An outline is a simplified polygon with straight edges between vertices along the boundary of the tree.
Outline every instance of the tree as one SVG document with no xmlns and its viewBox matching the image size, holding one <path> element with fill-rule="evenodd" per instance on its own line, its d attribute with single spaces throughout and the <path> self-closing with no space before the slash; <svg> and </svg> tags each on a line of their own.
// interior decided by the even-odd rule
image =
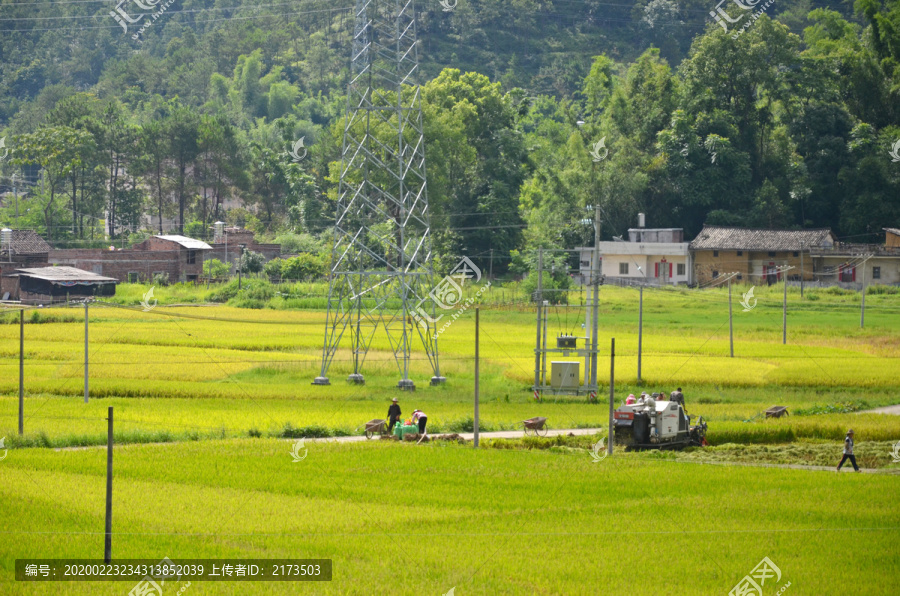
<svg viewBox="0 0 900 596">
<path fill-rule="evenodd" d="M 521 238 L 520 221 L 517 208 L 519 191 L 525 176 L 525 154 L 524 137 L 517 127 L 517 105 L 513 98 L 501 94 L 500 85 L 477 73 L 463 73 L 457 69 L 448 68 L 425 86 L 423 97 L 426 139 L 442 139 L 432 146 L 425 145 L 430 179 L 436 182 L 429 188 L 429 208 L 434 211 L 433 220 L 459 231 L 455 245 L 443 248 L 455 255 L 465 254 L 474 255 L 476 264 L 487 265 L 486 256 L 493 249 L 500 254 L 506 254 L 517 246 Z"/>
<path fill-rule="evenodd" d="M 48 239 L 52 239 L 58 235 L 53 219 L 57 196 L 61 193 L 70 173 L 81 164 L 81 153 L 84 147 L 92 142 L 90 134 L 82 130 L 78 130 L 65 126 L 39 128 L 35 133 L 16 136 L 12 156 L 13 163 L 17 165 L 36 165 L 40 167 L 47 185 L 44 194 L 36 193 L 36 198 L 40 201 L 44 217 L 45 232 Z"/>
<path fill-rule="evenodd" d="M 176 98 L 170 102 L 171 106 L 170 114 L 164 122 L 164 135 L 168 140 L 168 149 L 172 163 L 175 196 L 178 208 L 177 224 L 179 233 L 182 233 L 185 220 L 185 213 L 191 191 L 188 173 L 199 153 L 198 139 L 199 135 L 200 119 L 195 111 L 181 105 Z"/>
</svg>

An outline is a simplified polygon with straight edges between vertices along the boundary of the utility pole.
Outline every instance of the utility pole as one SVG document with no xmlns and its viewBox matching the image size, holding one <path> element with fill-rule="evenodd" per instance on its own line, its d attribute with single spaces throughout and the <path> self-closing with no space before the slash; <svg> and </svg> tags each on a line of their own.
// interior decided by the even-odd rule
<svg viewBox="0 0 900 596">
<path fill-rule="evenodd" d="M 800 257 L 801 261 L 800 272 L 800 295 L 802 300 L 804 293 L 804 260 L 803 247 L 803 243 L 801 240 L 800 245 Z"/>
<path fill-rule="evenodd" d="M 108 431 L 107 454 L 107 467 L 106 500 L 105 533 L 104 556 L 104 562 L 108 565 L 111 561 L 112 527 L 112 490 L 113 468 L 113 407 L 109 405 L 108 412 Z"/>
<path fill-rule="evenodd" d="M 238 263 L 238 273 L 239 279 L 238 290 L 241 290 L 241 279 L 243 261 L 243 257 L 245 246 L 245 244 L 239 244 L 240 249 Z"/>
<path fill-rule="evenodd" d="M 547 332 L 549 305 L 549 301 L 544 300 L 542 304 L 544 310 L 543 323 L 542 352 L 541 381 L 542 386 L 546 386 L 547 358 Z"/>
<path fill-rule="evenodd" d="M 492 271 L 493 265 L 493 260 L 494 250 L 492 247 L 490 250 L 490 256 L 489 277 L 492 283 L 494 279 Z M 493 291 L 492 290 L 493 282 L 489 288 L 489 291 Z"/>
<path fill-rule="evenodd" d="M 24 308 L 20 310 L 20 341 L 19 372 L 19 401 L 18 424 L 18 434 L 22 437 L 24 430 Z"/>
<path fill-rule="evenodd" d="M 861 310 L 860 327 L 864 329 L 865 300 L 866 292 L 866 265 L 868 258 L 867 258 L 862 261 L 862 289 Z"/>
<path fill-rule="evenodd" d="M 479 443 L 479 386 L 480 370 L 479 366 L 480 362 L 479 355 L 479 337 L 480 315 L 480 309 L 476 307 L 475 312 L 475 372 L 474 395 L 475 399 L 474 404 L 474 447 L 478 449 Z"/>
<path fill-rule="evenodd" d="M 730 277 L 728 283 L 729 312 L 729 325 L 730 347 L 730 357 L 733 358 L 734 356 L 733 341 L 733 317 L 732 294 L 732 282 Z"/>
<path fill-rule="evenodd" d="M 614 415 L 614 367 L 615 345 L 615 338 L 611 338 L 610 365 L 610 382 L 609 405 L 609 431 L 607 451 L 608 455 L 611 455 L 613 451 Z"/>
<path fill-rule="evenodd" d="M 642 325 L 643 303 L 643 287 L 642 284 L 639 288 L 639 324 L 638 343 L 637 366 L 637 381 L 640 386 L 642 384 L 641 375 L 642 351 Z"/>
<path fill-rule="evenodd" d="M 594 224 L 595 232 L 595 244 L 593 257 L 592 276 L 593 294 L 592 317 L 592 332 L 591 367 L 591 381 L 589 390 L 596 390 L 598 387 L 598 331 L 599 277 L 600 263 L 599 248 L 601 224 L 600 217 L 600 206 L 598 202 L 595 206 Z"/>
<path fill-rule="evenodd" d="M 88 303 L 85 299 L 84 308 L 84 402 L 88 404 L 89 394 L 89 386 L 88 361 L 89 357 L 88 344 L 88 328 L 89 320 Z"/>
<path fill-rule="evenodd" d="M 18 228 L 19 218 L 18 197 L 17 193 L 16 176 L 15 172 L 12 176 L 13 187 L 15 202 L 15 216 L 16 228 Z"/>
<path fill-rule="evenodd" d="M 538 248 L 538 282 L 536 294 L 537 318 L 537 328 L 535 358 L 535 369 L 534 392 L 535 399 L 540 399 L 540 378 L 541 356 L 541 320 L 543 304 L 542 291 L 543 250 Z"/>
<path fill-rule="evenodd" d="M 788 269 L 787 262 L 785 262 L 785 270 L 783 274 L 784 289 L 783 298 L 783 345 L 786 345 L 786 326 L 787 320 L 786 316 L 787 310 L 787 271 Z"/>
</svg>

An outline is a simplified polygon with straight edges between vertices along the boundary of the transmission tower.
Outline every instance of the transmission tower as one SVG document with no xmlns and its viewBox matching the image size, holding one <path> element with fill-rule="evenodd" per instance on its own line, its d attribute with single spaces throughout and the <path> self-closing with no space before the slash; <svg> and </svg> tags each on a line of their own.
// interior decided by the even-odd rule
<svg viewBox="0 0 900 596">
<path fill-rule="evenodd" d="M 432 290 L 431 241 L 427 204 L 424 142 L 420 90 L 416 82 L 418 67 L 415 13 L 411 0 L 357 0 L 347 108 L 344 131 L 326 324 L 321 371 L 314 384 L 329 385 L 327 373 L 341 342 L 349 332 L 353 369 L 348 381 L 363 384 L 362 366 L 379 326 L 384 331 L 401 375 L 398 388 L 408 390 L 416 389 L 409 375 L 411 344 L 421 341 L 433 372 L 431 384 L 443 382 L 439 369 Z"/>
</svg>

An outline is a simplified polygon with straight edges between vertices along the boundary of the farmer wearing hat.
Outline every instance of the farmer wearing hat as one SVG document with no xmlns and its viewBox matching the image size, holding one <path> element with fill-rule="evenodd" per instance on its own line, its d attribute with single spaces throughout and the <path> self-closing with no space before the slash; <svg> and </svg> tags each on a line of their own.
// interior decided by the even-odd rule
<svg viewBox="0 0 900 596">
<path fill-rule="evenodd" d="M 392 403 L 389 408 L 388 412 L 389 426 L 389 432 L 392 432 L 394 426 L 399 420 L 401 416 L 401 411 L 400 407 L 398 403 L 398 399 L 396 397 L 392 399 Z"/>
<path fill-rule="evenodd" d="M 854 430 L 849 429 L 844 441 L 843 456 L 837 467 L 838 473 L 845 462 L 845 461 L 849 459 L 853 466 L 856 472 L 861 472 L 856 462 L 855 456 L 853 452 L 854 442 L 853 438 L 854 436 Z"/>
</svg>

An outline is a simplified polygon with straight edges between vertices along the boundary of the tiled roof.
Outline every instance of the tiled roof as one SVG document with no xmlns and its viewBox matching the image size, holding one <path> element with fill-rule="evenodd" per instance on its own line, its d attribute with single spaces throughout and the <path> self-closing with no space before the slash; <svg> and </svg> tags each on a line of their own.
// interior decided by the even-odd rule
<svg viewBox="0 0 900 596">
<path fill-rule="evenodd" d="M 740 228 L 706 225 L 690 244 L 690 250 L 737 250 L 760 251 L 798 251 L 804 249 L 831 247 L 835 239 L 829 228 L 806 230 L 779 230 Z"/>
<path fill-rule="evenodd" d="M 31 230 L 12 230 L 12 250 L 14 254 L 35 254 L 46 253 L 51 250 L 51 246 L 38 234 Z M 2 246 L 2 250 L 6 251 L 6 246 Z"/>
<path fill-rule="evenodd" d="M 900 229 L 896 228 L 892 228 L 888 227 L 889 228 L 883 228 L 883 230 L 889 233 L 900 236 Z"/>
</svg>

